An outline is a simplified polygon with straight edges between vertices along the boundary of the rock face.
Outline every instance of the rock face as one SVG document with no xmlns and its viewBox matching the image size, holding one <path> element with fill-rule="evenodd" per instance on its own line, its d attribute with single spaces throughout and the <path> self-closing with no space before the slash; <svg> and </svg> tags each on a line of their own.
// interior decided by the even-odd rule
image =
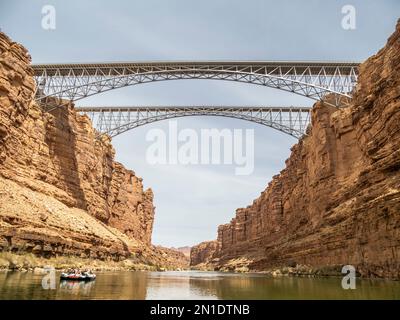
<svg viewBox="0 0 400 320">
<path fill-rule="evenodd" d="M 144 244 L 123 234 L 118 230 L 103 224 L 83 210 L 73 207 L 69 207 L 52 197 L 23 186 L 11 180 L 0 177 L 0 251 L 10 251 L 18 253 L 31 253 L 48 258 L 53 256 L 70 255 L 84 258 L 121 260 L 129 257 L 134 253 L 140 256 L 146 248 Z"/>
<path fill-rule="evenodd" d="M 182 253 L 188 258 L 190 258 L 190 254 L 191 248 L 190 246 L 182 246 L 184 247 L 180 247 L 174 248 L 176 247 L 171 247 L 172 250 L 174 250 L 178 251 Z"/>
<path fill-rule="evenodd" d="M 193 266 L 200 265 L 198 264 L 210 263 L 214 257 L 214 256 L 218 249 L 218 242 L 214 240 L 215 241 L 206 241 L 192 247 L 190 253 L 190 265 Z"/>
<path fill-rule="evenodd" d="M 133 171 L 125 169 L 122 165 L 114 161 L 114 151 L 108 138 L 97 139 L 89 118 L 74 111 L 72 103 L 62 108 L 58 108 L 51 112 L 44 112 L 34 100 L 35 88 L 29 55 L 22 46 L 12 41 L 4 34 L 0 33 L 0 222 L 0 247 L 16 250 L 26 250 L 53 254 L 72 253 L 88 256 L 126 256 L 144 246 L 150 246 L 154 215 L 153 194 L 151 190 L 144 191 L 141 178 L 137 177 Z"/>
<path fill-rule="evenodd" d="M 151 260 L 158 265 L 162 265 L 166 268 L 170 269 L 171 268 L 187 269 L 189 266 L 189 258 L 182 252 L 174 248 L 168 248 L 160 246 L 155 246 L 153 250 L 154 253 L 152 255 L 155 257 Z"/>
<path fill-rule="evenodd" d="M 302 264 L 318 267 L 352 264 L 361 275 L 400 279 L 400 22 L 396 30 L 389 39 L 385 47 L 361 65 L 357 88 L 351 105 L 340 109 L 329 107 L 319 102 L 314 105 L 312 113 L 312 123 L 307 136 L 293 146 L 291 155 L 286 162 L 286 168 L 273 178 L 269 185 L 251 205 L 237 210 L 232 222 L 218 227 L 218 245 L 211 247 L 202 245 L 192 249 L 191 264 L 208 262 L 219 268 L 238 258 L 245 258 L 250 269 L 259 270 L 295 264 Z"/>
</svg>

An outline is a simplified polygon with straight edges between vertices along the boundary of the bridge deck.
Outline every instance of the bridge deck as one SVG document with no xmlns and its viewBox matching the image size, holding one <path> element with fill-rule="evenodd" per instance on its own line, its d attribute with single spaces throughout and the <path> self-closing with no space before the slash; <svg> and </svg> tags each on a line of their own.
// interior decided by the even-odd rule
<svg viewBox="0 0 400 320">
<path fill-rule="evenodd" d="M 256 112 L 307 112 L 311 111 L 311 107 L 279 106 L 270 106 L 272 107 L 264 106 L 80 106 L 74 108 L 78 111 L 85 112 L 129 112 L 152 111 L 185 111 L 196 110 L 196 111 L 200 109 L 206 111 L 230 111 L 247 112 L 251 111 Z"/>
<path fill-rule="evenodd" d="M 171 67 L 171 71 L 181 67 L 187 69 L 216 68 L 220 67 L 224 69 L 231 67 L 240 67 L 242 72 L 244 67 L 252 68 L 254 73 L 263 73 L 261 70 L 257 72 L 257 69 L 264 68 L 272 69 L 277 68 L 276 74 L 282 73 L 296 75 L 309 67 L 310 73 L 318 74 L 323 66 L 327 75 L 333 75 L 338 68 L 342 72 L 346 73 L 351 68 L 357 68 L 360 62 L 332 61 L 152 61 L 148 62 L 113 62 L 91 63 L 70 63 L 48 64 L 33 64 L 32 67 L 36 76 L 41 76 L 45 70 L 48 77 L 49 76 L 59 75 L 64 76 L 68 75 L 71 70 L 78 73 L 83 71 L 89 75 L 96 75 L 99 69 L 104 70 L 108 75 L 110 70 L 118 74 L 129 69 L 134 69 L 134 72 L 140 72 L 143 67 L 147 72 L 149 67 L 159 68 L 163 69 Z"/>
</svg>

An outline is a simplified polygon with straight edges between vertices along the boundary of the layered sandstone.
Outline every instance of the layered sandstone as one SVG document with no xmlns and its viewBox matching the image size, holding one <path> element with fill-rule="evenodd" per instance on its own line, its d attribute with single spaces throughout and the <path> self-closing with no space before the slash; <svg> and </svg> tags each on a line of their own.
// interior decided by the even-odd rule
<svg viewBox="0 0 400 320">
<path fill-rule="evenodd" d="M 190 246 L 182 246 L 184 247 L 179 247 L 175 248 L 173 247 L 170 249 L 176 250 L 183 253 L 186 257 L 190 258 L 190 254 L 191 248 Z"/>
<path fill-rule="evenodd" d="M 218 249 L 218 242 L 214 240 L 215 241 L 206 241 L 192 247 L 190 251 L 190 265 L 193 266 L 211 262 L 214 257 L 215 254 Z"/>
<path fill-rule="evenodd" d="M 190 261 L 188 256 L 187 256 L 182 252 L 174 248 L 168 248 L 160 246 L 154 246 L 152 254 L 152 260 L 155 265 L 163 265 L 167 269 L 188 269 Z"/>
<path fill-rule="evenodd" d="M 246 208 L 238 209 L 232 221 L 218 228 L 218 245 L 213 253 L 205 246 L 206 255 L 201 250 L 191 251 L 193 263 L 208 262 L 219 269 L 240 258 L 250 269 L 259 270 L 296 264 L 305 264 L 316 268 L 349 264 L 354 265 L 362 275 L 400 279 L 400 22 L 396 30 L 389 39 L 385 47 L 361 65 L 358 83 L 351 106 L 336 109 L 319 102 L 314 105 L 312 112 L 312 123 L 306 136 L 293 146 L 291 155 L 286 162 L 286 168 L 273 178 L 267 187 L 253 203 Z"/>
<path fill-rule="evenodd" d="M 49 254 L 73 254 L 99 257 L 108 256 L 113 258 L 129 256 L 133 252 L 139 252 L 150 246 L 154 215 L 153 196 L 151 189 L 144 191 L 141 178 L 114 161 L 114 150 L 109 139 L 105 137 L 98 139 L 88 117 L 75 112 L 72 103 L 49 112 L 44 112 L 34 99 L 36 89 L 28 53 L 22 46 L 12 41 L 4 34 L 0 33 L 0 245 L 2 249 L 23 250 Z"/>
<path fill-rule="evenodd" d="M 18 253 L 31 253 L 48 258 L 62 255 L 86 258 L 119 260 L 130 257 L 134 254 L 141 255 L 145 248 L 142 243 L 125 235 L 118 230 L 100 222 L 85 211 L 74 207 L 69 207 L 56 199 L 43 193 L 35 191 L 28 187 L 23 186 L 11 180 L 0 177 L 0 251 L 10 251 Z"/>
</svg>

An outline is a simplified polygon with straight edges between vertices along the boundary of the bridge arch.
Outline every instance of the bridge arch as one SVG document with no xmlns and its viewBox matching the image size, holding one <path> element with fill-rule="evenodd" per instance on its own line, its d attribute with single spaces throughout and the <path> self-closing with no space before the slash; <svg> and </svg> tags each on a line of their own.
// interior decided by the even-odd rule
<svg viewBox="0 0 400 320">
<path fill-rule="evenodd" d="M 289 135 L 297 139 L 301 138 L 306 132 L 307 127 L 310 121 L 310 108 L 302 107 L 233 107 L 194 106 L 190 107 L 85 107 L 77 108 L 79 111 L 86 114 L 91 118 L 94 125 L 99 134 L 105 134 L 114 137 L 135 128 L 151 123 L 168 119 L 193 116 L 219 116 L 244 120 L 270 127 Z"/>
<path fill-rule="evenodd" d="M 265 86 L 301 95 L 316 100 L 322 100 L 328 93 L 335 97 L 334 102 L 327 102 L 336 106 L 348 103 L 357 80 L 358 68 L 358 63 L 308 62 L 193 62 L 159 62 L 157 63 L 126 63 L 92 64 L 52 65 L 34 65 L 33 67 L 38 90 L 37 99 L 41 102 L 45 102 L 47 97 L 54 97 L 75 101 L 107 91 L 129 86 L 158 81 L 198 79 L 233 81 Z"/>
</svg>

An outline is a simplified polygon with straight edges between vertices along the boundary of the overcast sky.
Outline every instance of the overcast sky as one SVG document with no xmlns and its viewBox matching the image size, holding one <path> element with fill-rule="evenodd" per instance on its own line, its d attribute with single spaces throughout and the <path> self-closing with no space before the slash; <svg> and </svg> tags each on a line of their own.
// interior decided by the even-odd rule
<svg viewBox="0 0 400 320">
<path fill-rule="evenodd" d="M 169 60 L 339 60 L 362 61 L 382 47 L 394 29 L 400 10 L 400 0 L 345 0 L 265 1 L 213 0 L 191 1 L 187 0 L 105 1 L 0 0 L 0 28 L 14 40 L 23 44 L 30 52 L 34 63 L 124 61 Z M 168 121 L 158 122 L 132 130 L 113 139 L 117 160 L 143 178 L 145 187 L 150 187 L 154 190 L 156 211 L 153 239 L 153 243 L 168 246 L 185 246 L 216 238 L 217 225 L 228 222 L 234 215 L 236 208 L 247 206 L 257 197 L 274 175 L 282 169 L 295 139 L 273 129 L 235 119 L 204 117 L 188 117 L 177 120 L 179 129 L 192 128 L 198 130 L 206 128 L 247 128 L 255 130 L 255 170 L 251 176 L 235 176 L 233 166 L 223 165 L 206 166 L 202 165 L 150 165 L 146 160 L 145 154 L 150 142 L 146 141 L 146 132 L 153 128 L 168 129 Z M 239 105 L 283 105 L 311 106 L 314 101 L 274 89 L 232 82 L 199 80 L 182 80 L 152 83 L 115 90 L 78 101 L 77 105 Z M 49 4 L 56 8 L 56 30 L 45 30 L 41 27 L 42 7 Z M 344 30 L 341 25 L 343 5 L 352 4 L 356 10 L 356 30 Z"/>
</svg>

